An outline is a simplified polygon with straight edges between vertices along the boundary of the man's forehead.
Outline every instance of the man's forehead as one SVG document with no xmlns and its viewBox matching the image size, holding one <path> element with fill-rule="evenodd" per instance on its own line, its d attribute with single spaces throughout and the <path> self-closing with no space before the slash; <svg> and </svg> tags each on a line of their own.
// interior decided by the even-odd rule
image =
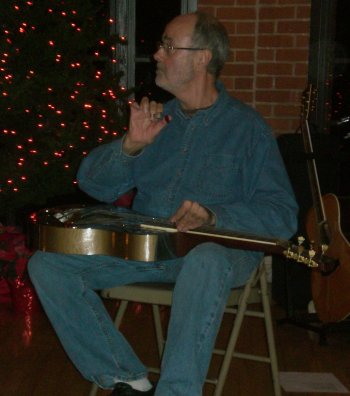
<svg viewBox="0 0 350 396">
<path fill-rule="evenodd" d="M 177 17 L 170 22 L 166 27 L 164 32 L 162 36 L 162 40 L 167 42 L 172 41 L 182 40 L 187 38 L 191 40 L 195 24 L 195 17 L 187 15 L 182 15 Z"/>
<path fill-rule="evenodd" d="M 168 44 L 181 43 L 186 43 L 191 41 L 191 36 L 182 34 L 175 34 L 171 36 L 166 34 L 163 34 L 162 39 L 163 42 Z M 188 38 L 188 40 L 185 39 Z"/>
</svg>

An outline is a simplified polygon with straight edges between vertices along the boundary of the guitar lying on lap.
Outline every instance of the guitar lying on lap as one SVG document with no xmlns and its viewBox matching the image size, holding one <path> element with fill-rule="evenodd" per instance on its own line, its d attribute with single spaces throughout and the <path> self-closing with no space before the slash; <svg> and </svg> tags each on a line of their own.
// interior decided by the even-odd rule
<svg viewBox="0 0 350 396">
<path fill-rule="evenodd" d="M 178 232 L 175 226 L 165 219 L 153 218 L 136 214 L 127 210 L 106 205 L 101 205 L 90 207 L 60 207 L 42 210 L 32 215 L 30 223 L 30 247 L 49 252 L 71 254 L 102 254 L 116 256 L 132 260 L 147 261 L 164 260 L 185 255 L 195 246 L 204 242 L 214 242 L 229 247 L 263 252 L 271 254 L 281 254 L 292 260 L 325 273 L 333 271 L 337 265 L 337 261 L 329 258 L 321 252 L 305 249 L 301 244 L 295 245 L 289 241 L 278 239 L 262 237 L 255 235 L 214 228 L 209 226 L 199 228 L 185 232 Z"/>
</svg>

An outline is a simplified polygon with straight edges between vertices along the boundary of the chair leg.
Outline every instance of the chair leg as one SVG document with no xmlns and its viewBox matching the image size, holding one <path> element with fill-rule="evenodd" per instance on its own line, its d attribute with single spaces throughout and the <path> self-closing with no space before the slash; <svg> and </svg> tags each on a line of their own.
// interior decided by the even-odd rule
<svg viewBox="0 0 350 396">
<path fill-rule="evenodd" d="M 281 396 L 281 389 L 280 385 L 277 355 L 275 344 L 274 334 L 272 320 L 270 302 L 268 294 L 266 274 L 263 268 L 260 278 L 261 295 L 264 314 L 264 318 L 269 354 L 271 367 L 271 371 L 273 383 L 274 393 L 275 396 Z"/>
<path fill-rule="evenodd" d="M 94 383 L 91 387 L 89 394 L 89 396 L 96 396 L 98 392 L 99 388 L 97 384 Z"/>
<path fill-rule="evenodd" d="M 165 344 L 164 338 L 163 331 L 161 323 L 160 310 L 159 305 L 156 304 L 152 304 L 153 317 L 154 321 L 156 337 L 158 350 L 159 358 L 161 359 L 164 347 L 164 342 Z"/>
<path fill-rule="evenodd" d="M 230 366 L 234 351 L 238 338 L 241 327 L 247 306 L 247 300 L 251 292 L 252 285 L 256 276 L 257 270 L 255 270 L 246 284 L 240 297 L 240 300 L 235 319 L 234 320 L 232 333 L 231 333 L 222 364 L 218 378 L 217 384 L 215 388 L 214 396 L 221 396 L 225 382 Z"/>
<path fill-rule="evenodd" d="M 122 320 L 124 316 L 128 303 L 129 302 L 125 300 L 121 300 L 123 301 L 120 301 L 120 305 L 117 312 L 114 322 L 116 328 L 119 328 Z"/>
</svg>

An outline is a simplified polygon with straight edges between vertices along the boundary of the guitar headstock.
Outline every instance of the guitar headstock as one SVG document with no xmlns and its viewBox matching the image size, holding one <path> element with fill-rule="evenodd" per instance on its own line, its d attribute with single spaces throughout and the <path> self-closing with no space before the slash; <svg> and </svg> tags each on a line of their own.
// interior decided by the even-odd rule
<svg viewBox="0 0 350 396">
<path fill-rule="evenodd" d="M 331 273 L 339 266 L 339 261 L 325 255 L 325 254 L 316 252 L 312 249 L 305 249 L 300 243 L 298 247 L 297 245 L 290 244 L 287 249 L 283 251 L 284 256 L 287 258 L 303 264 L 310 268 L 314 269 L 321 272 L 326 275 Z"/>
<path fill-rule="evenodd" d="M 301 118 L 304 120 L 308 120 L 311 112 L 315 110 L 316 106 L 317 94 L 317 89 L 311 84 L 309 84 L 303 92 L 302 96 L 301 107 Z"/>
</svg>

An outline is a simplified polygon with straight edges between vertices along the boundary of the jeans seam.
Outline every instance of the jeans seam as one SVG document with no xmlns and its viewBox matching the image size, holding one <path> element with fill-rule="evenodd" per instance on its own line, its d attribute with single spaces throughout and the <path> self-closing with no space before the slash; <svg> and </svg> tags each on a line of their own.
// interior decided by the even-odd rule
<svg viewBox="0 0 350 396">
<path fill-rule="evenodd" d="M 87 287 L 86 288 L 86 283 L 83 278 L 83 274 L 82 276 L 81 274 L 80 279 L 82 285 L 82 289 L 83 295 L 87 305 L 91 310 L 96 319 L 100 329 L 101 333 L 105 338 L 106 342 L 109 347 L 111 354 L 113 357 L 113 361 L 115 362 L 117 369 L 121 369 L 121 367 L 113 352 L 111 340 L 111 337 L 109 337 L 109 333 L 103 324 L 103 319 L 99 314 L 98 310 L 94 309 L 93 305 L 89 303 L 88 299 L 85 298 L 86 292 L 87 290 L 91 290 Z M 115 382 L 118 380 L 128 381 L 132 380 L 136 380 L 144 377 L 145 373 L 141 373 L 139 374 L 135 376 L 135 375 L 131 378 L 130 376 L 126 377 L 121 376 L 119 377 L 115 377 Z M 102 378 L 99 375 L 98 379 Z M 135 373 L 132 373 L 128 372 L 128 373 L 133 374 Z"/>
<path fill-rule="evenodd" d="M 214 315 L 210 314 L 209 319 L 206 323 L 206 327 L 203 330 L 200 335 L 197 343 L 198 349 L 198 351 L 201 351 L 203 347 L 204 342 L 208 337 L 208 332 L 212 325 L 212 324 L 217 317 L 217 315 Z M 223 276 L 221 277 L 220 288 L 219 292 L 216 296 L 215 300 L 214 301 L 215 312 L 217 313 L 217 308 L 220 300 L 219 296 L 223 294 L 223 290 L 225 289 L 225 279 L 227 279 L 229 275 L 230 272 L 231 274 L 233 270 L 231 264 L 224 272 L 223 270 Z M 189 384 L 189 386 L 186 392 L 186 394 L 190 394 L 191 389 L 190 388 L 192 385 Z M 215 343 L 216 341 L 216 336 L 214 342 Z M 223 306 L 226 306 L 226 302 L 225 300 L 225 305 Z M 193 363 L 193 368 L 194 366 L 194 361 Z"/>
<path fill-rule="evenodd" d="M 228 276 L 231 271 L 232 274 L 232 266 L 230 266 L 227 270 L 223 272 L 223 277 L 221 278 L 221 282 L 219 292 L 216 296 L 215 300 L 214 301 L 215 313 L 217 313 L 217 308 L 219 303 L 222 298 L 219 298 L 220 295 L 221 297 L 225 288 L 225 281 L 224 281 Z M 199 348 L 200 351 L 203 345 L 203 341 L 207 338 L 208 332 L 211 327 L 212 323 L 214 323 L 215 318 L 216 320 L 217 315 L 210 314 L 209 319 L 206 326 L 201 333 L 197 344 Z"/>
</svg>

